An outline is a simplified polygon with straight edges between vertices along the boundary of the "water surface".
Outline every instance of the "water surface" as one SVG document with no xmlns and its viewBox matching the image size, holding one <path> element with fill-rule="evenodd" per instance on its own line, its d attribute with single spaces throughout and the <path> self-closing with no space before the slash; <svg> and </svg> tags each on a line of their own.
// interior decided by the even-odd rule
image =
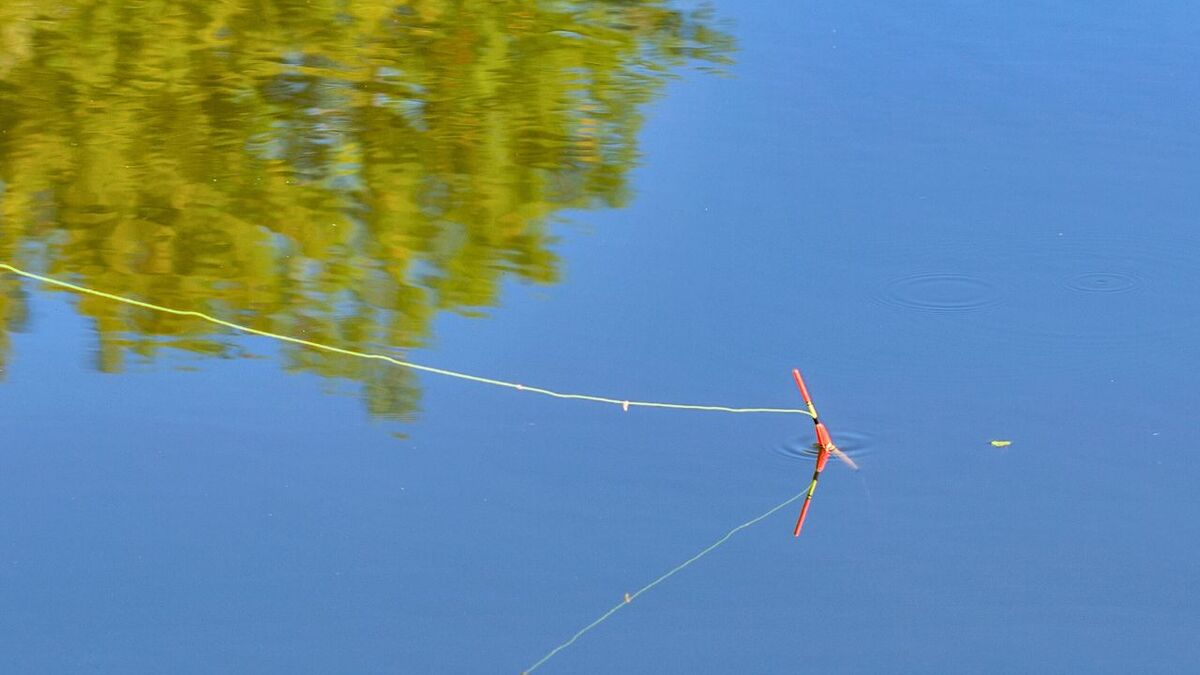
<svg viewBox="0 0 1200 675">
<path fill-rule="evenodd" d="M 112 3 L 8 3 L 0 11 L 0 259 L 61 279 L 266 330 L 518 382 L 624 398 L 776 406 L 798 405 L 788 369 L 803 367 L 823 417 L 863 469 L 829 465 L 802 538 L 791 538 L 791 510 L 757 525 L 637 601 L 547 663 L 539 672 L 1178 672 L 1198 660 L 1196 604 L 1193 381 L 1200 368 L 1200 266 L 1197 12 L 1190 5 L 996 8 L 884 3 L 786 8 L 727 1 L 700 12 L 679 3 Z M 0 487 L 0 664 L 14 672 L 520 672 L 622 597 L 807 485 L 806 418 L 640 410 L 540 398 L 235 334 L 206 323 L 50 289 L 3 274 Z"/>
</svg>

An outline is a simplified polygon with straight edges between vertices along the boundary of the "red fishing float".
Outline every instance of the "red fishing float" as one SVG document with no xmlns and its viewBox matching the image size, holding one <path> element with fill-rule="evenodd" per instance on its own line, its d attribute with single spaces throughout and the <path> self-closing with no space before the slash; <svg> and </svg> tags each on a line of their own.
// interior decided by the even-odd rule
<svg viewBox="0 0 1200 675">
<path fill-rule="evenodd" d="M 851 466 L 857 468 L 853 461 L 838 449 L 834 444 L 828 431 L 819 418 L 799 369 L 793 369 L 793 376 L 814 423 L 817 441 L 817 456 L 815 470 L 796 523 L 794 530 L 794 536 L 799 536 L 805 520 L 821 473 L 824 469 L 830 455 L 836 454 Z"/>
</svg>

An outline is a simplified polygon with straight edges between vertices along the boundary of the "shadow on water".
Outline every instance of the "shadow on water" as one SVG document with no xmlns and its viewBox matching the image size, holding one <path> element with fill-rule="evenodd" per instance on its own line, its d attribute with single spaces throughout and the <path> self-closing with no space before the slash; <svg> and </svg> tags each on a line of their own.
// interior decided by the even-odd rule
<svg viewBox="0 0 1200 675">
<path fill-rule="evenodd" d="M 642 107 L 660 93 L 677 66 L 726 64 L 734 46 L 707 11 L 683 10 L 663 1 L 538 3 L 438 2 L 302 6 L 281 2 L 137 4 L 81 0 L 62 4 L 12 3 L 0 8 L 0 230 L 0 259 L 79 284 L 165 306 L 205 312 L 257 328 L 354 349 L 379 343 L 410 350 L 428 344 L 433 318 L 446 311 L 474 316 L 497 304 L 504 279 L 550 285 L 561 276 L 552 224 L 564 209 L 619 208 L 631 199 L 626 175 L 637 162 Z M 97 369 L 116 374 L 134 360 L 153 362 L 167 348 L 223 358 L 243 355 L 232 339 L 201 320 L 155 313 L 94 298 L 79 298 L 75 309 L 95 322 Z M 288 348 L 285 368 L 359 382 L 366 405 L 376 415 L 406 419 L 417 411 L 419 393 L 412 374 L 300 348 Z M 30 320 L 21 282 L 3 277 L 0 287 L 0 366 L 8 353 L 8 331 L 21 331 Z"/>
</svg>

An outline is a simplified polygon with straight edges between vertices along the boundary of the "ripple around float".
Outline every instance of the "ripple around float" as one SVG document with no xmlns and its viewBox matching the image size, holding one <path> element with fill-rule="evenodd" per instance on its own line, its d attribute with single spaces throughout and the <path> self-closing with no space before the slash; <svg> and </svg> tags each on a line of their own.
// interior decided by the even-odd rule
<svg viewBox="0 0 1200 675">
<path fill-rule="evenodd" d="M 877 445 L 875 436 L 871 434 L 851 430 L 833 433 L 835 445 L 852 459 L 857 460 L 872 453 Z M 776 453 L 790 460 L 813 460 L 817 455 L 817 448 L 812 434 L 792 436 L 773 448 Z"/>
<path fill-rule="evenodd" d="M 981 278 L 961 273 L 930 272 L 911 275 L 891 280 L 878 298 L 886 304 L 902 308 L 928 312 L 952 313 L 973 311 L 996 304 L 1000 299 L 1000 292 L 997 286 Z"/>
</svg>

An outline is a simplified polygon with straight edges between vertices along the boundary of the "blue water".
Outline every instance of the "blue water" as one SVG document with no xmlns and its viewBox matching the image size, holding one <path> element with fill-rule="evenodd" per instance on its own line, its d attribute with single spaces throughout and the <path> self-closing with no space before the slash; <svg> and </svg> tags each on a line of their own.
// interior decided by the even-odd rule
<svg viewBox="0 0 1200 675">
<path fill-rule="evenodd" d="M 829 464 L 801 539 L 791 537 L 793 507 L 753 527 L 638 600 L 539 668 L 539 672 L 1184 672 L 1200 660 L 1194 439 L 1200 352 L 1200 137 L 1199 10 L 1188 3 L 996 6 L 892 3 L 781 6 L 719 1 L 739 45 L 729 78 L 689 71 L 648 108 L 627 208 L 576 213 L 556 229 L 564 282 L 546 287 L 510 282 L 486 320 L 442 314 L 417 361 L 534 385 L 634 399 L 798 406 L 789 371 L 801 367 L 832 435 L 857 439 L 861 472 Z M 561 401 L 424 375 L 420 416 L 408 423 L 374 420 L 337 383 L 280 369 L 270 340 L 237 338 L 268 359 L 206 359 L 179 354 L 116 377 L 94 370 L 92 324 L 76 316 L 71 295 L 31 288 L 29 329 L 15 334 L 0 394 L 0 670 L 7 672 L 520 672 L 621 599 L 748 519 L 806 488 L 812 460 L 778 449 L 810 433 L 807 418 L 640 410 Z"/>
</svg>

